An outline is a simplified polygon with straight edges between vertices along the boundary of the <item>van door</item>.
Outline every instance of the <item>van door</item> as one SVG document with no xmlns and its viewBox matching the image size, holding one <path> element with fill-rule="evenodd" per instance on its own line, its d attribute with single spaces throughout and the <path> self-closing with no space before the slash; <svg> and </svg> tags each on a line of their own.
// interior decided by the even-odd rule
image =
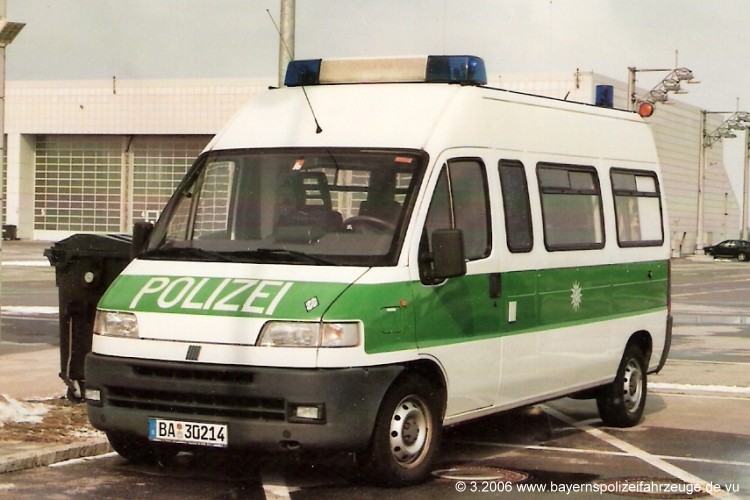
<svg viewBox="0 0 750 500">
<path fill-rule="evenodd" d="M 443 163 L 431 197 L 419 244 L 419 280 L 415 281 L 416 325 L 417 340 L 420 352 L 437 358 L 446 371 L 448 387 L 447 417 L 493 405 L 498 388 L 501 343 L 497 336 L 501 311 L 495 307 L 492 267 L 492 222 L 487 174 L 484 162 L 479 157 L 457 157 Z M 467 272 L 464 276 L 437 280 L 432 274 L 431 257 L 441 249 L 433 247 L 432 233 L 440 229 L 461 229 L 463 236 Z"/>
</svg>

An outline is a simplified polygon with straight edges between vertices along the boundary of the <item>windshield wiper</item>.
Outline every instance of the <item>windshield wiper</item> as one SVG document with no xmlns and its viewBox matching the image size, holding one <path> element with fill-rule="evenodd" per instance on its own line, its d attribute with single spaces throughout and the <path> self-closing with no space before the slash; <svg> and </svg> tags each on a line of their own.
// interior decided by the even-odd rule
<svg viewBox="0 0 750 500">
<path fill-rule="evenodd" d="M 254 250 L 250 250 L 219 252 L 196 247 L 161 247 L 142 254 L 139 258 L 153 259 L 157 260 L 174 258 L 188 260 L 235 262 L 247 262 L 253 260 L 273 258 L 277 261 L 282 260 L 309 263 L 320 265 L 337 265 L 334 262 L 302 252 L 278 248 L 261 248 Z"/>
<path fill-rule="evenodd" d="M 202 261 L 242 262 L 241 260 L 229 254 L 225 253 L 217 252 L 197 247 L 162 247 L 144 253 L 140 257 L 159 259 L 175 258 L 189 260 L 193 260 L 197 258 Z"/>
<path fill-rule="evenodd" d="M 331 261 L 312 255 L 303 252 L 277 248 L 259 248 L 248 253 L 254 256 L 274 256 L 292 258 L 294 261 L 312 263 L 318 265 L 338 265 Z"/>
</svg>

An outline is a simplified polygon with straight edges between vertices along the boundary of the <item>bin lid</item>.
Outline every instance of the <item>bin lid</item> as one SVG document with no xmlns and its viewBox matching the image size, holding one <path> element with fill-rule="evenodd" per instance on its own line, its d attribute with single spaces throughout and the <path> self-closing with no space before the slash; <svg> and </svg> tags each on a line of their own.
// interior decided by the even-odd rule
<svg viewBox="0 0 750 500">
<path fill-rule="evenodd" d="M 119 233 L 105 234 L 79 233 L 54 243 L 52 247 L 45 249 L 44 254 L 53 266 L 64 265 L 73 257 L 95 256 L 100 257 L 121 257 L 129 259 L 132 243 L 132 235 Z"/>
</svg>

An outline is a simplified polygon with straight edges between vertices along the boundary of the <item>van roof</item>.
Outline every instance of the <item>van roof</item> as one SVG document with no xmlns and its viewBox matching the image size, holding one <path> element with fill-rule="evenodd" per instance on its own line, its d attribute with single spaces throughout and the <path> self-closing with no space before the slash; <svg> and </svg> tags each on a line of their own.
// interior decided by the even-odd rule
<svg viewBox="0 0 750 500">
<path fill-rule="evenodd" d="M 627 158 L 638 155 L 645 140 L 653 144 L 650 129 L 638 114 L 483 87 L 471 87 L 447 84 L 354 84 L 283 88 L 263 92 L 245 106 L 209 144 L 206 149 L 344 147 L 418 149 L 427 151 L 460 145 L 518 150 L 558 151 L 564 154 L 580 155 L 584 139 L 587 152 L 595 156 Z M 645 156 L 651 161 L 654 157 L 650 151 Z M 322 130 L 318 134 L 315 117 Z"/>
<path fill-rule="evenodd" d="M 655 153 L 640 146 L 634 150 L 632 144 L 653 144 L 650 130 L 638 114 L 485 87 L 430 83 L 352 84 L 283 88 L 263 92 L 248 103 L 210 143 L 206 150 L 253 148 L 310 148 L 357 147 L 362 148 L 417 149 L 429 152 L 457 145 L 518 150 L 554 151 L 564 154 L 580 155 L 584 145 L 588 156 L 630 158 L 653 161 Z M 318 134 L 315 116 L 322 130 Z"/>
</svg>

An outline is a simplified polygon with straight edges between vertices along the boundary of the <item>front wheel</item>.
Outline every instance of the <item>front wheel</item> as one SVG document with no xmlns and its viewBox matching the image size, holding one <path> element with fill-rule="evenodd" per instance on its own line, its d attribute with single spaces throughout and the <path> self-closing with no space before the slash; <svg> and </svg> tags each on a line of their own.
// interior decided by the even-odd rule
<svg viewBox="0 0 750 500">
<path fill-rule="evenodd" d="M 441 402 L 440 393 L 427 380 L 420 376 L 409 376 L 408 378 L 398 381 L 387 393 L 380 407 L 375 424 L 371 443 L 360 464 L 368 475 L 378 483 L 388 486 L 401 486 L 421 482 L 429 476 L 441 439 Z"/>
<path fill-rule="evenodd" d="M 637 424 L 643 416 L 647 395 L 647 385 L 646 362 L 640 349 L 635 344 L 629 344 L 626 348 L 614 381 L 611 385 L 606 387 L 597 399 L 597 407 L 600 415 L 605 425 L 615 427 L 631 427 Z"/>
</svg>

